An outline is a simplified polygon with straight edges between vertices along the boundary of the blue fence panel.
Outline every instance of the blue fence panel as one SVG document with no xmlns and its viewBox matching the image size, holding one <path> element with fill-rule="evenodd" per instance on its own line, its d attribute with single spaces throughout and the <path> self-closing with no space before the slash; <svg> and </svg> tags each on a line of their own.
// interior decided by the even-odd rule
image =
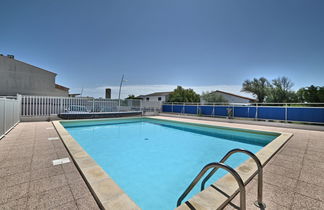
<svg viewBox="0 0 324 210">
<path fill-rule="evenodd" d="M 196 105 L 186 105 L 185 108 L 185 113 L 190 114 L 197 114 L 197 110 L 198 106 Z"/>
<path fill-rule="evenodd" d="M 215 115 L 220 116 L 227 116 L 227 108 L 231 108 L 228 106 L 215 106 Z"/>
<path fill-rule="evenodd" d="M 263 119 L 283 120 L 285 120 L 285 107 L 258 107 L 258 118 Z"/>
<path fill-rule="evenodd" d="M 162 105 L 162 112 L 172 112 L 172 105 Z"/>
<path fill-rule="evenodd" d="M 201 114 L 204 115 L 213 115 L 213 106 L 200 106 Z"/>
<path fill-rule="evenodd" d="M 256 118 L 256 110 L 258 110 L 257 117 L 260 119 L 285 120 L 285 113 L 286 107 L 270 107 L 262 106 L 264 107 L 259 106 L 258 108 L 254 107 L 248 107 L 250 106 L 245 107 L 234 107 L 234 113 L 234 117 L 251 118 Z M 185 105 L 185 109 L 183 105 L 163 105 L 162 108 L 163 112 L 171 112 L 180 113 L 195 114 L 199 113 L 203 115 L 207 115 L 212 116 L 210 115 L 221 116 L 227 116 L 227 108 L 233 108 L 232 106 L 205 106 L 201 105 L 197 107 L 196 105 Z M 324 123 L 324 108 L 319 108 L 291 107 L 287 107 L 287 121 L 299 121 L 319 123 Z M 197 113 L 197 108 L 199 109 Z"/>
<path fill-rule="evenodd" d="M 247 109 L 249 109 L 248 113 L 249 113 L 248 117 L 251 118 L 255 118 L 256 116 L 256 109 L 257 111 L 256 107 L 250 107 Z"/>
<path fill-rule="evenodd" d="M 249 107 L 234 107 L 234 111 L 233 114 L 234 112 L 234 117 L 238 117 L 247 118 L 249 117 L 249 113 L 250 111 Z"/>
<path fill-rule="evenodd" d="M 183 109 L 183 105 L 173 105 L 173 112 L 180 113 L 181 113 Z"/>
<path fill-rule="evenodd" d="M 296 108 L 289 107 L 288 110 L 288 120 L 293 121 L 304 121 L 311 122 L 324 123 L 324 108 L 300 108 L 294 107 Z"/>
<path fill-rule="evenodd" d="M 251 118 L 255 118 L 256 116 L 256 107 L 252 106 L 254 107 L 248 106 L 244 106 L 240 107 L 234 107 L 234 117 Z"/>
</svg>

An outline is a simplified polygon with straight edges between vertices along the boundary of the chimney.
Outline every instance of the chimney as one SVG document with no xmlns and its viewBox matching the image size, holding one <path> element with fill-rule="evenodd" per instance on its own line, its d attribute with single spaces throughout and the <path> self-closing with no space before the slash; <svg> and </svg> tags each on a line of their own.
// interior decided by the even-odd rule
<svg viewBox="0 0 324 210">
<path fill-rule="evenodd" d="M 111 89 L 110 88 L 106 88 L 105 93 L 105 98 L 107 99 L 111 99 Z"/>
</svg>

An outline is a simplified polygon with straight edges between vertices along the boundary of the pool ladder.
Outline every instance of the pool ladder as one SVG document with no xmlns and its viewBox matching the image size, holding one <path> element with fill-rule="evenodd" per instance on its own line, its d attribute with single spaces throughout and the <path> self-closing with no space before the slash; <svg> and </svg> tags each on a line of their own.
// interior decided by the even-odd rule
<svg viewBox="0 0 324 210">
<path fill-rule="evenodd" d="M 247 150 L 241 149 L 233 149 L 226 154 L 220 161 L 221 162 L 216 162 L 210 163 L 203 167 L 203 168 L 180 197 L 177 202 L 177 206 L 180 206 L 184 199 L 199 181 L 203 176 L 209 169 L 213 168 L 211 172 L 203 179 L 201 186 L 201 191 L 205 189 L 205 184 L 220 167 L 230 173 L 236 180 L 239 186 L 239 190 L 231 196 L 228 197 L 226 204 L 234 198 L 238 192 L 240 193 L 240 210 L 246 210 L 246 194 L 245 187 L 247 183 L 244 183 L 242 179 L 238 173 L 231 167 L 223 163 L 231 156 L 236 153 L 242 153 L 246 154 L 252 158 L 256 162 L 257 166 L 258 179 L 257 200 L 254 204 L 261 209 L 265 209 L 266 205 L 263 202 L 262 193 L 263 195 L 263 168 L 261 163 L 259 159 L 251 152 Z"/>
</svg>

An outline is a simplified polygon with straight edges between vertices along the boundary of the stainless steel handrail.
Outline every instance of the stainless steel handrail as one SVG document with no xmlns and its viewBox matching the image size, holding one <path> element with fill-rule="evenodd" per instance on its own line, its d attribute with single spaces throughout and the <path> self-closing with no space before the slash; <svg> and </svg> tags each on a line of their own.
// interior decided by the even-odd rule
<svg viewBox="0 0 324 210">
<path fill-rule="evenodd" d="M 229 166 L 224 164 L 224 163 L 215 162 L 213 163 L 207 164 L 207 165 L 203 167 L 203 168 L 195 178 L 184 192 L 180 197 L 177 202 L 177 206 L 180 206 L 183 200 L 189 193 L 193 188 L 199 181 L 204 174 L 210 169 L 213 168 L 217 170 L 219 168 L 221 168 L 227 171 L 234 177 L 237 182 L 239 186 L 240 196 L 240 208 L 241 210 L 245 210 L 246 208 L 246 199 L 245 186 L 243 181 L 239 175 L 234 169 Z M 233 195 L 229 197 L 228 200 L 230 200 L 235 196 Z"/>
<path fill-rule="evenodd" d="M 244 153 L 248 155 L 256 162 L 258 169 L 258 185 L 257 200 L 255 203 L 256 206 L 262 209 L 264 209 L 266 206 L 264 202 L 263 204 L 263 195 L 262 197 L 263 189 L 263 170 L 262 165 L 259 159 L 251 152 L 247 150 L 241 149 L 234 149 L 230 151 L 221 159 L 220 163 L 224 163 L 229 157 L 235 153 Z M 204 190 L 205 186 L 206 183 L 209 179 L 218 169 L 219 168 L 214 168 L 203 180 L 201 184 L 201 190 Z"/>
</svg>

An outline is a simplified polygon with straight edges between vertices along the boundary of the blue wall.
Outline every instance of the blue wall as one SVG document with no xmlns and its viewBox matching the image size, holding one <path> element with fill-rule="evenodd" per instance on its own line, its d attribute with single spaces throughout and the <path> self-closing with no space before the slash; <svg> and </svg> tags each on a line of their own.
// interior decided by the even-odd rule
<svg viewBox="0 0 324 210">
<path fill-rule="evenodd" d="M 259 119 L 280 120 L 284 121 L 286 116 L 286 107 L 257 107 L 259 108 L 248 106 L 234 107 L 234 111 L 233 110 L 234 117 L 245 118 L 255 118 L 257 113 L 257 118 Z M 232 106 L 221 106 L 185 105 L 162 105 L 162 111 L 165 112 L 183 113 L 190 114 L 198 114 L 213 116 L 218 116 L 227 117 L 227 108 L 233 108 Z M 317 108 L 311 107 L 307 108 L 303 107 L 287 107 L 287 120 L 290 121 L 315 122 L 316 123 L 324 123 L 324 108 Z"/>
</svg>

